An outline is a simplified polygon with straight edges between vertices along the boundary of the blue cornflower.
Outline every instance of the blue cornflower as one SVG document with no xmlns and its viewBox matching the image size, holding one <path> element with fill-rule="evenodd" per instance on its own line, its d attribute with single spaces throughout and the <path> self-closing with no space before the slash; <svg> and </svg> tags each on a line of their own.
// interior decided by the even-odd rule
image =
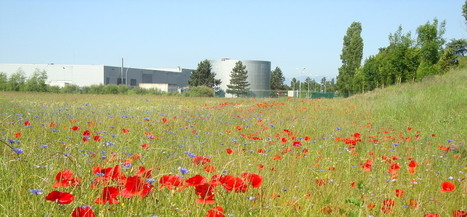
<svg viewBox="0 0 467 217">
<path fill-rule="evenodd" d="M 40 189 L 33 189 L 31 190 L 27 190 L 31 193 L 29 194 L 34 194 L 39 195 L 43 194 L 42 190 Z"/>
<path fill-rule="evenodd" d="M 250 200 L 255 200 L 256 198 L 257 197 L 247 196 L 247 199 Z"/>
<path fill-rule="evenodd" d="M 49 146 L 45 144 L 42 144 L 41 147 L 43 148 L 47 148 Z"/>
<path fill-rule="evenodd" d="M 147 181 L 146 182 L 150 183 L 151 184 L 155 182 L 155 179 L 149 178 L 145 180 Z"/>
<path fill-rule="evenodd" d="M 445 140 L 449 143 L 453 142 L 453 140 L 449 139 Z"/>
<path fill-rule="evenodd" d="M 13 148 L 13 151 L 17 153 L 18 154 L 22 154 L 24 152 L 23 149 L 19 148 Z"/>
<path fill-rule="evenodd" d="M 196 155 L 192 153 L 188 152 L 184 152 L 186 153 L 188 157 L 192 158 L 196 157 Z"/>
<path fill-rule="evenodd" d="M 185 168 L 181 168 L 179 169 L 182 174 L 186 174 L 190 171 L 189 170 Z"/>
</svg>

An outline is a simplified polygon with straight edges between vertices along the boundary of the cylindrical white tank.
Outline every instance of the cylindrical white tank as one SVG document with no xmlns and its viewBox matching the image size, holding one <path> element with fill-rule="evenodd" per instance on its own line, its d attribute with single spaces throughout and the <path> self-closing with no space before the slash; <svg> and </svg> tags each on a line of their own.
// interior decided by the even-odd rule
<svg viewBox="0 0 467 217">
<path fill-rule="evenodd" d="M 233 96 L 224 92 L 227 90 L 227 85 L 230 84 L 230 75 L 232 70 L 235 66 L 236 62 L 241 61 L 244 66 L 246 66 L 246 70 L 248 71 L 248 76 L 247 80 L 250 85 L 248 88 L 250 89 L 251 93 L 254 97 L 269 97 L 271 92 L 270 85 L 271 62 L 267 61 L 247 60 L 239 60 L 224 58 L 219 60 L 210 60 L 212 68 L 212 72 L 216 73 L 216 79 L 221 79 L 222 82 L 220 86 L 221 91 L 221 95 L 225 94 L 226 97 L 231 97 Z"/>
</svg>

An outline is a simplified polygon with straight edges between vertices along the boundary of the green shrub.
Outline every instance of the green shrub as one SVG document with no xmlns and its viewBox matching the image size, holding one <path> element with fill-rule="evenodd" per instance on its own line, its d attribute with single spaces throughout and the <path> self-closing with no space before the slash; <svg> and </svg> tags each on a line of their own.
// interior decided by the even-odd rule
<svg viewBox="0 0 467 217">
<path fill-rule="evenodd" d="M 118 85 L 114 84 L 107 84 L 109 85 L 105 85 L 103 89 L 103 94 L 118 94 L 119 92 L 119 90 Z"/>
<path fill-rule="evenodd" d="M 192 87 L 189 91 L 185 92 L 184 95 L 190 97 L 214 97 L 214 93 L 213 89 L 210 88 L 206 86 L 195 86 L 197 87 Z"/>
<path fill-rule="evenodd" d="M 73 84 L 69 84 L 60 89 L 61 91 L 61 93 L 79 93 L 81 89 L 78 85 Z"/>
</svg>

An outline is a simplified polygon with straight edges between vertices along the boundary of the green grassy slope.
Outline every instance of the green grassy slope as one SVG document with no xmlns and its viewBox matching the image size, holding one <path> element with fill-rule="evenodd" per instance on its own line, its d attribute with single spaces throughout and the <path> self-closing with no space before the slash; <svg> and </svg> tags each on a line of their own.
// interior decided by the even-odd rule
<svg viewBox="0 0 467 217">
<path fill-rule="evenodd" d="M 407 126 L 447 135 L 452 135 L 454 139 L 465 144 L 467 128 L 467 69 L 452 70 L 447 74 L 429 77 L 423 81 L 418 83 L 397 85 L 353 97 L 348 100 L 361 106 L 363 111 L 374 115 L 378 115 L 380 120 L 384 121 L 383 125 L 390 123 L 404 124 Z"/>
</svg>

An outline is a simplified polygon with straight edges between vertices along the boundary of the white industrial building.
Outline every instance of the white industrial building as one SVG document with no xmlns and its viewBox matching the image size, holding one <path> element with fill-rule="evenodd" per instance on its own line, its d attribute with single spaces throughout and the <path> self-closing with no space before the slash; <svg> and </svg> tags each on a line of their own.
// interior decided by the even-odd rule
<svg viewBox="0 0 467 217">
<path fill-rule="evenodd" d="M 140 86 L 142 87 L 159 88 L 163 91 L 174 92 L 178 89 L 188 86 L 188 82 L 190 75 L 193 70 L 189 69 L 184 69 L 179 67 L 174 69 L 150 69 L 134 68 L 99 65 L 77 65 L 55 64 L 0 64 L 0 72 L 4 72 L 9 76 L 14 73 L 20 71 L 24 72 L 26 77 L 31 76 L 35 70 L 46 71 L 48 77 L 46 83 L 50 85 L 59 86 L 64 86 L 70 84 L 81 86 L 86 86 L 104 84 L 125 84 L 134 87 Z"/>
<path fill-rule="evenodd" d="M 241 61 L 244 66 L 246 66 L 246 70 L 248 71 L 248 76 L 247 80 L 250 85 L 248 88 L 250 89 L 252 95 L 256 97 L 270 97 L 271 91 L 270 85 L 271 67 L 271 62 L 267 61 L 249 60 L 239 60 L 226 58 L 218 60 L 210 60 L 212 71 L 216 73 L 216 79 L 221 79 L 222 83 L 221 82 L 220 88 L 222 93 L 221 95 L 225 95 L 227 97 L 232 97 L 232 95 L 224 92 L 227 90 L 227 85 L 230 84 L 230 75 L 232 70 L 237 62 Z"/>
</svg>

